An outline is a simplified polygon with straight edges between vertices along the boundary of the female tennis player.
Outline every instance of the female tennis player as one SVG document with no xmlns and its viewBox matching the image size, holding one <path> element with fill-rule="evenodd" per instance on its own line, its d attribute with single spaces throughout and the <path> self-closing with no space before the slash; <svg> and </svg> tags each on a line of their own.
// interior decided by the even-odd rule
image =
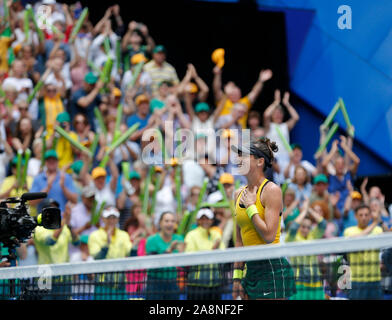
<svg viewBox="0 0 392 320">
<path fill-rule="evenodd" d="M 282 203 L 282 193 L 279 186 L 265 178 L 264 171 L 271 166 L 274 158 L 273 153 L 278 151 L 277 144 L 262 136 L 259 140 L 251 142 L 249 148 L 232 146 L 232 150 L 239 155 L 239 167 L 244 166 L 244 161 L 249 160 L 249 170 L 246 176 L 248 184 L 244 187 L 236 191 L 235 196 L 236 201 L 235 212 L 237 227 L 236 247 L 257 245 L 276 244 L 280 242 Z M 282 258 L 234 263 L 233 286 L 233 298 L 236 300 L 239 296 L 243 299 L 286 299 L 295 293 L 294 275 L 290 265 L 286 258 Z M 246 264 L 246 270 L 243 269 Z"/>
</svg>

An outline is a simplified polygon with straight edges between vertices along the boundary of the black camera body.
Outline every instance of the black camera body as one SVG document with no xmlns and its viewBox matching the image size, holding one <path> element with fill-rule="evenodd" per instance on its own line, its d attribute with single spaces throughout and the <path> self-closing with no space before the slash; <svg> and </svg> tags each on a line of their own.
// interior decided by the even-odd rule
<svg viewBox="0 0 392 320">
<path fill-rule="evenodd" d="M 24 242 L 30 238 L 33 231 L 37 226 L 42 226 L 47 229 L 58 229 L 61 225 L 61 214 L 60 209 L 53 207 L 44 208 L 41 213 L 34 218 L 29 215 L 25 201 L 41 199 L 48 197 L 46 193 L 39 192 L 37 193 L 25 193 L 19 198 L 9 198 L 4 201 L 0 202 L 0 243 L 2 243 L 4 247 L 13 248 Z M 20 204 L 14 208 L 8 207 L 8 204 Z"/>
</svg>

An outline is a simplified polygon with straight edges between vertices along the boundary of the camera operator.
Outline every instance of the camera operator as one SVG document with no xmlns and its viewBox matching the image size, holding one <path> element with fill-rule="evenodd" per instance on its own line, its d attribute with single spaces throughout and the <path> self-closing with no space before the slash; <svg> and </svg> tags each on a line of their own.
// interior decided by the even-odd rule
<svg viewBox="0 0 392 320">
<path fill-rule="evenodd" d="M 40 214 L 35 217 L 31 216 L 28 211 L 29 207 L 26 202 L 38 199 L 43 199 L 47 197 L 47 193 L 25 193 L 18 197 L 13 197 L 0 201 L 0 252 L 1 256 L 0 263 L 0 267 L 11 267 L 18 266 L 20 260 L 26 259 L 28 254 L 26 241 L 32 241 L 31 236 L 33 232 L 37 227 L 47 229 L 52 233 L 52 237 L 55 241 L 59 240 L 62 229 L 69 221 L 67 214 L 63 214 L 66 218 L 62 226 L 61 221 L 61 212 L 58 207 L 58 203 L 53 201 L 44 202 L 45 206 Z M 35 296 L 36 292 L 32 287 L 31 279 L 19 279 L 0 280 L 0 298 L 5 297 L 12 300 L 23 299 L 27 297 Z M 57 206 L 51 207 L 52 202 Z"/>
<path fill-rule="evenodd" d="M 74 184 L 71 175 L 59 170 L 58 165 L 58 156 L 55 150 L 47 150 L 44 155 L 45 163 L 44 171 L 37 175 L 34 179 L 30 192 L 46 192 L 49 198 L 56 199 L 59 204 L 59 208 L 62 212 L 65 210 L 65 206 L 68 201 L 76 203 L 78 199 L 78 195 Z M 32 206 L 37 206 L 38 211 L 42 211 L 42 200 L 33 200 L 28 203 Z"/>
<path fill-rule="evenodd" d="M 69 262 L 69 244 L 79 245 L 79 239 L 78 235 L 72 232 L 70 226 L 69 228 L 71 217 L 71 208 L 69 203 L 67 202 L 61 223 L 61 228 L 53 230 L 38 226 L 35 230 L 33 239 L 38 253 L 38 264 L 49 264 Z M 53 199 L 46 199 L 42 201 L 43 205 L 43 208 L 50 207 L 55 207 L 59 208 L 59 203 Z"/>
<path fill-rule="evenodd" d="M 53 264 L 69 262 L 69 244 L 80 245 L 79 236 L 74 233 L 69 226 L 71 217 L 71 208 L 69 203 L 67 202 L 61 223 L 61 225 L 59 229 L 52 230 L 39 226 L 35 229 L 34 236 L 34 241 L 38 255 L 38 264 Z M 68 299 L 71 294 L 71 282 L 69 276 L 61 276 L 52 278 L 52 285 L 51 292 L 42 299 L 54 300 L 59 299 Z M 59 208 L 59 203 L 53 199 L 45 199 L 43 202 L 43 208 L 50 207 L 55 207 Z"/>
</svg>

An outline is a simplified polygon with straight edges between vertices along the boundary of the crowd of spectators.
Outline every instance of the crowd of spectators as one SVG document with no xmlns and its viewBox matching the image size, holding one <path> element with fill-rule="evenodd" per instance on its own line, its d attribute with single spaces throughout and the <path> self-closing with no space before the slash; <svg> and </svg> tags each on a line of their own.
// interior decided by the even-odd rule
<svg viewBox="0 0 392 320">
<path fill-rule="evenodd" d="M 304 125 L 290 100 L 290 93 L 276 89 L 274 100 L 263 112 L 254 105 L 263 88 L 274 75 L 272 70 L 261 70 L 251 91 L 244 95 L 236 81 L 222 82 L 223 66 L 214 66 L 211 86 L 200 77 L 195 66 L 189 62 L 184 78 L 180 79 L 174 66 L 168 62 L 165 45 L 151 35 L 147 25 L 141 22 L 123 20 L 119 4 L 109 7 L 100 21 L 94 25 L 87 16 L 76 35 L 71 34 L 84 9 L 80 3 L 69 5 L 50 0 L 35 3 L 32 9 L 37 19 L 43 8 L 50 8 L 41 36 L 30 18 L 26 29 L 26 9 L 20 1 L 4 0 L 9 13 L 6 18 L 5 7 L 1 7 L 0 42 L 0 198 L 17 197 L 28 191 L 48 193 L 48 200 L 30 201 L 30 214 L 35 215 L 51 202 L 61 209 L 63 220 L 61 228 L 53 231 L 37 228 L 33 237 L 21 248 L 19 265 L 117 258 L 141 254 L 157 254 L 182 251 L 218 250 L 233 246 L 232 231 L 233 220 L 230 207 L 214 207 L 200 211 L 187 234 L 177 235 L 176 231 L 186 213 L 195 210 L 205 179 L 209 179 L 203 200 L 211 205 L 224 201 L 224 196 L 232 200 L 234 189 L 245 182 L 243 177 L 235 173 L 236 164 L 228 155 L 231 141 L 238 141 L 243 129 L 249 129 L 252 140 L 265 136 L 278 143 L 279 149 L 272 167 L 268 169 L 267 176 L 282 187 L 284 204 L 282 241 L 296 241 L 358 235 L 358 208 L 369 207 L 371 228 L 365 234 L 391 231 L 392 221 L 382 190 L 377 186 L 368 187 L 366 177 L 358 190 L 354 188 L 360 159 L 353 151 L 353 138 L 343 135 L 333 141 L 329 151 L 325 150 L 317 159 L 304 159 L 301 144 L 290 142 L 290 131 L 297 125 Z M 183 158 L 175 153 L 177 128 L 193 133 L 194 153 Z M 113 142 L 136 123 L 137 128 L 126 141 L 107 154 Z M 88 155 L 58 132 L 57 127 L 62 128 L 70 138 L 94 152 Z M 109 59 L 114 62 L 106 79 L 103 75 Z M 18 163 L 18 153 L 25 159 L 26 152 L 32 152 L 27 162 Z M 21 168 L 26 167 L 27 177 L 21 183 L 19 177 Z M 212 131 L 220 139 L 219 146 L 209 137 Z M 320 140 L 325 139 L 326 129 L 320 126 Z M 151 286 L 159 286 L 159 272 Z M 181 168 L 179 187 L 176 171 Z M 221 194 L 219 184 L 223 185 L 226 195 Z M 211 94 L 215 103 L 208 103 Z M 97 110 L 102 116 L 102 122 L 97 115 Z M 148 174 L 152 166 L 154 175 Z M 118 120 L 119 105 L 122 111 Z"/>
</svg>

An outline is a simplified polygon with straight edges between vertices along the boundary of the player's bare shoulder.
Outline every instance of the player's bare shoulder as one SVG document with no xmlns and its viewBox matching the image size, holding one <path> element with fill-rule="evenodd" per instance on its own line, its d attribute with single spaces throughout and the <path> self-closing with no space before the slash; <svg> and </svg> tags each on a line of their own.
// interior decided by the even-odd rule
<svg viewBox="0 0 392 320">
<path fill-rule="evenodd" d="M 282 195 L 282 192 L 281 187 L 274 183 L 274 182 L 271 181 L 265 185 L 264 190 L 265 194 L 272 195 L 277 195 L 275 196 Z"/>
<path fill-rule="evenodd" d="M 281 205 L 283 200 L 282 195 L 282 191 L 280 187 L 276 184 L 274 182 L 270 181 L 270 182 L 266 184 L 263 191 L 260 196 L 260 199 L 263 205 L 264 206 L 269 203 L 277 203 L 275 204 L 281 203 Z"/>
</svg>

